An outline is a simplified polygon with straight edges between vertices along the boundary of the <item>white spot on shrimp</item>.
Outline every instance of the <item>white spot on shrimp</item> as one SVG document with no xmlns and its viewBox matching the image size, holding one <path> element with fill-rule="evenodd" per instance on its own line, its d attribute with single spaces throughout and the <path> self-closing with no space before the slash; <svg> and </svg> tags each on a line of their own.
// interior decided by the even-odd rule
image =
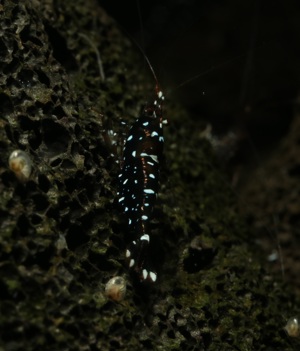
<svg viewBox="0 0 300 351">
<path fill-rule="evenodd" d="M 132 154 L 133 157 L 136 157 L 136 151 L 133 151 Z"/>
<path fill-rule="evenodd" d="M 150 271 L 149 276 L 150 274 L 150 279 L 154 282 L 155 282 L 157 278 L 157 274 L 153 272 Z"/>
<path fill-rule="evenodd" d="M 150 178 L 155 179 L 155 175 L 151 173 L 150 175 L 149 173 L 149 176 Z"/>
<path fill-rule="evenodd" d="M 154 161 L 157 163 L 158 163 L 158 157 L 155 155 L 149 155 L 152 159 Z"/>
<path fill-rule="evenodd" d="M 148 216 L 144 215 L 142 216 L 142 220 L 147 220 L 148 218 Z"/>
<path fill-rule="evenodd" d="M 148 275 L 148 273 L 146 269 L 143 269 L 142 274 L 143 274 L 143 278 L 145 281 Z"/>
<path fill-rule="evenodd" d="M 158 133 L 155 131 L 154 130 L 151 134 L 151 138 L 152 137 L 158 136 Z"/>
<path fill-rule="evenodd" d="M 148 241 L 149 243 L 150 239 L 150 238 L 148 234 L 145 234 L 141 236 L 140 239 L 141 240 Z"/>
<path fill-rule="evenodd" d="M 130 249 L 129 251 L 127 248 L 126 253 L 125 255 L 127 259 L 128 258 L 132 255 L 131 254 Z"/>
<path fill-rule="evenodd" d="M 155 192 L 151 189 L 144 189 L 144 193 L 149 194 L 154 194 Z"/>
<path fill-rule="evenodd" d="M 129 141 L 133 139 L 133 136 L 131 134 L 127 139 L 127 141 Z"/>
<path fill-rule="evenodd" d="M 149 124 L 149 122 L 145 122 L 144 121 L 143 126 L 148 126 Z"/>
<path fill-rule="evenodd" d="M 129 265 L 130 268 L 134 266 L 135 262 L 135 260 L 133 259 L 131 259 Z"/>
<path fill-rule="evenodd" d="M 118 201 L 118 202 L 122 202 L 125 198 L 126 197 L 121 197 Z"/>
</svg>

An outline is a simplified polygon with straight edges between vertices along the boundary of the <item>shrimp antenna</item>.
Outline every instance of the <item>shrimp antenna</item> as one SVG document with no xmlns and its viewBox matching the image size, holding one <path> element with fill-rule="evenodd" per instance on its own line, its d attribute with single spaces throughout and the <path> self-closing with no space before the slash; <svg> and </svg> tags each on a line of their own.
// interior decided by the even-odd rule
<svg viewBox="0 0 300 351">
<path fill-rule="evenodd" d="M 137 41 L 124 27 L 119 24 L 118 24 L 128 37 L 135 45 L 139 50 L 143 56 L 152 74 L 156 84 L 156 91 L 157 93 L 160 89 L 159 83 L 153 67 L 150 62 L 150 61 L 145 52 L 141 46 Z"/>
<path fill-rule="evenodd" d="M 158 80 L 152 65 L 151 64 L 149 59 L 145 53 L 143 52 L 141 48 L 140 48 L 145 60 L 146 60 L 147 63 L 151 71 L 153 76 L 156 83 L 156 89 L 158 92 L 159 88 L 159 85 Z"/>
<path fill-rule="evenodd" d="M 198 74 L 191 77 L 187 79 L 178 85 L 173 89 L 172 88 L 173 91 L 178 89 L 194 81 L 203 76 L 207 75 L 207 74 L 212 72 L 227 65 L 228 64 L 240 59 L 246 56 L 246 54 L 244 53 L 237 56 L 226 61 L 221 63 L 222 64 L 213 65 L 207 69 Z"/>
<path fill-rule="evenodd" d="M 144 58 L 148 66 L 149 67 L 155 81 L 156 85 L 156 91 L 159 91 L 159 85 L 157 77 L 153 67 L 149 59 L 144 51 L 138 42 L 130 35 L 129 36 L 130 38 L 136 46 L 140 51 Z"/>
<path fill-rule="evenodd" d="M 171 90 L 174 91 L 192 82 L 197 79 L 223 67 L 229 64 L 239 60 L 245 57 L 249 57 L 249 52 L 244 52 L 240 54 L 239 55 L 229 59 L 219 64 L 213 65 L 200 73 L 193 76 L 185 80 L 178 85 L 176 87 Z M 261 44 L 256 46 L 255 49 L 259 49 L 265 45 L 264 43 Z M 254 48 L 251 48 L 252 52 L 251 53 L 252 57 L 251 58 L 252 60 Z"/>
<path fill-rule="evenodd" d="M 142 13 L 140 4 L 140 0 L 136 0 L 137 12 L 138 12 L 139 24 L 141 33 L 140 37 L 141 41 L 141 45 L 144 49 L 145 47 L 145 43 L 144 28 L 143 24 Z"/>
</svg>

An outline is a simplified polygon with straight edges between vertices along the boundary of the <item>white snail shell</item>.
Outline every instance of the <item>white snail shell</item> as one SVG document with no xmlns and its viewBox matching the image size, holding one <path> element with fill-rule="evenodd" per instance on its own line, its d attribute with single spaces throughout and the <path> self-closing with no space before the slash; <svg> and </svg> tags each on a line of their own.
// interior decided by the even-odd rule
<svg viewBox="0 0 300 351">
<path fill-rule="evenodd" d="M 31 174 L 32 170 L 32 162 L 28 154 L 25 152 L 21 150 L 15 150 L 10 154 L 8 162 L 10 170 L 13 171 L 19 180 L 24 182 L 28 180 Z"/>
<path fill-rule="evenodd" d="M 291 317 L 287 322 L 284 328 L 284 329 L 290 337 L 299 337 L 300 333 L 300 328 L 299 321 L 297 317 Z"/>
<path fill-rule="evenodd" d="M 112 300 L 119 302 L 123 300 L 125 296 L 126 292 L 126 280 L 122 277 L 120 276 L 116 276 L 112 278 L 106 283 L 105 290 L 105 295 Z"/>
</svg>

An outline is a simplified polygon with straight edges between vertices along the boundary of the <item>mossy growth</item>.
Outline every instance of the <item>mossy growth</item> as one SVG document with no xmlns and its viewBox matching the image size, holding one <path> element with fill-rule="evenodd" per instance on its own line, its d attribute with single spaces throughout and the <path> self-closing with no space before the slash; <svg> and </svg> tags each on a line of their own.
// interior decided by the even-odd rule
<svg viewBox="0 0 300 351">
<path fill-rule="evenodd" d="M 166 131 L 166 161 L 163 167 L 160 198 L 155 210 L 151 251 L 159 273 L 158 282 L 152 286 L 141 285 L 129 274 L 124 255 L 128 235 L 124 218 L 115 204 L 118 167 L 106 142 L 107 131 L 111 129 L 121 137 L 125 131 L 120 119 L 130 122 L 134 119 L 153 88 L 153 81 L 142 74 L 143 60 L 135 48 L 112 20 L 92 1 L 14 1 L 4 0 L 0 9 L 0 111 L 0 213 L 1 221 L 0 244 L 0 348 L 4 350 L 238 350 L 294 349 L 283 329 L 286 317 L 297 314 L 299 307 L 292 295 L 264 270 L 260 263 L 250 239 L 250 232 L 236 214 L 232 192 L 214 166 L 214 157 L 210 144 L 200 136 L 202 122 L 191 121 L 181 108 L 165 106 L 172 124 Z M 7 159 L 14 149 L 26 150 L 33 163 L 33 171 L 28 182 L 20 182 L 8 168 Z M 105 298 L 105 283 L 115 275 L 124 276 L 128 282 L 126 298 L 119 304 Z M 103 65 L 105 79 L 100 75 L 99 54 Z"/>
</svg>

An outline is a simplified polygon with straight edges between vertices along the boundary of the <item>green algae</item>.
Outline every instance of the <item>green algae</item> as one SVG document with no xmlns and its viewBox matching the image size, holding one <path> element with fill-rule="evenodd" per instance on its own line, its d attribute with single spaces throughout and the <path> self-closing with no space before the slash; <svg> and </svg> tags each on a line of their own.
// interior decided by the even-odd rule
<svg viewBox="0 0 300 351">
<path fill-rule="evenodd" d="M 1 16 L 6 38 L 1 38 L 6 47 L 13 47 L 20 64 L 13 67 L 9 50 L 1 57 L 7 72 L 1 82 L 1 91 L 8 97 L 3 98 L 0 135 L 1 177 L 0 188 L 1 228 L 0 281 L 1 285 L 0 324 L 1 345 L 10 350 L 117 350 L 182 350 L 264 350 L 268 348 L 292 350 L 293 346 L 282 330 L 286 316 L 298 314 L 299 306 L 293 296 L 262 267 L 249 236 L 249 230 L 234 211 L 234 196 L 217 169 L 210 143 L 200 137 L 201 124 L 190 120 L 183 110 L 172 106 L 166 111 L 172 118 L 175 128 L 166 129 L 166 163 L 163 168 L 161 193 L 157 208 L 153 250 L 159 259 L 159 281 L 154 287 L 140 286 L 128 272 L 124 257 L 126 231 L 123 218 L 114 204 L 118 166 L 109 159 L 110 152 L 102 136 L 111 127 L 121 135 L 120 119 L 132 120 L 138 113 L 151 85 L 140 73 L 141 59 L 136 50 L 118 29 L 115 23 L 92 1 L 58 1 L 55 5 L 50 2 L 34 9 L 29 0 L 21 4 L 5 2 Z M 25 148 L 32 156 L 35 170 L 28 184 L 19 184 L 5 162 L 14 148 Z M 125 301 L 119 304 L 107 301 L 104 295 L 105 284 L 112 275 L 126 275 L 129 291 Z M 100 50 L 106 77 L 105 82 L 99 79 L 96 55 L 77 33 L 86 33 Z M 17 78 L 25 65 L 32 72 L 39 70 L 38 78 L 25 82 L 35 86 L 30 92 Z M 207 253 L 207 260 L 201 265 L 198 260 L 199 250 Z M 64 55 L 58 55 L 57 39 L 63 45 Z M 17 31 L 20 35 L 9 38 L 9 33 Z M 198 236 L 200 246 L 193 247 Z M 7 81 L 15 83 L 6 87 Z"/>
</svg>

